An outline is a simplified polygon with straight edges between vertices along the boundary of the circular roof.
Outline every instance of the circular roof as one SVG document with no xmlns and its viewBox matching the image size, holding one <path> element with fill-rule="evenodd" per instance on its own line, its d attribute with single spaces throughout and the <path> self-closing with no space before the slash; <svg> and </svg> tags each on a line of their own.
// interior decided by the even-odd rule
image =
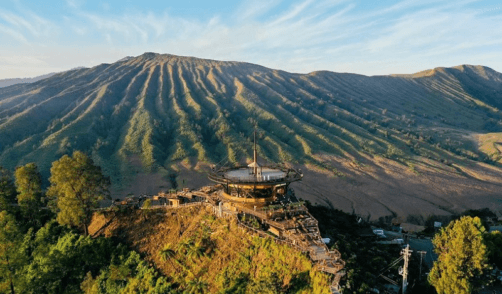
<svg viewBox="0 0 502 294">
<path fill-rule="evenodd" d="M 264 167 L 258 169 L 261 171 L 261 175 L 256 176 L 252 174 L 252 169 L 248 168 L 244 168 L 234 169 L 225 172 L 224 177 L 230 180 L 247 181 L 251 182 L 256 181 L 262 182 L 260 181 L 278 180 L 283 179 L 287 176 L 286 172 L 279 169 L 276 169 Z"/>
</svg>

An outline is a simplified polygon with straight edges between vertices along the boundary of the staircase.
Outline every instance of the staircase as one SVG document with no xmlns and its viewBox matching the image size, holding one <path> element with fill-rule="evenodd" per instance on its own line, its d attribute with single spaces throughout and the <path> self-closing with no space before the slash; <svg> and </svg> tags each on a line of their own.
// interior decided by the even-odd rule
<svg viewBox="0 0 502 294">
<path fill-rule="evenodd" d="M 340 288 L 339 283 L 345 272 L 341 270 L 345 267 L 345 262 L 341 260 L 341 256 L 340 252 L 336 250 L 330 251 L 325 244 L 320 245 L 316 244 L 310 246 L 310 256 L 313 261 L 317 262 L 314 268 L 317 270 L 325 272 L 334 275 L 334 277 L 330 289 L 332 293 L 339 293 Z"/>
</svg>

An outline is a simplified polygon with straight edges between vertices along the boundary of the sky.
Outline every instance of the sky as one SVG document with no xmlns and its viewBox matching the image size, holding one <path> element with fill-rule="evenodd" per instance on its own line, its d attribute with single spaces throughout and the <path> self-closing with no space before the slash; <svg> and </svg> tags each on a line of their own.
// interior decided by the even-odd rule
<svg viewBox="0 0 502 294">
<path fill-rule="evenodd" d="M 147 0 L 138 1 L 128 0 L 0 0 L 0 79 L 29 77 L 81 67 L 91 67 L 103 63 L 112 63 L 126 56 L 136 56 L 146 52 L 164 53 L 220 60 L 243 61 L 292 72 L 301 73 L 324 70 L 372 75 L 411 73 L 442 66 L 448 67 L 462 64 L 485 65 L 502 73 L 502 2 L 486 0 L 433 1 L 425 0 L 382 1 L 306 0 L 296 1 L 262 0 L 245 1 Z"/>
</svg>

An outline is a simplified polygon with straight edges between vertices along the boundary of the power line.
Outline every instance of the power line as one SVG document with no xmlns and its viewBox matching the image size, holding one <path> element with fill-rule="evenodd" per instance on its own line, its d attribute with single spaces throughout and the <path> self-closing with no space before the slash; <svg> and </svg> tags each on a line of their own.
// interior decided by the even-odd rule
<svg viewBox="0 0 502 294">
<path fill-rule="evenodd" d="M 394 266 L 402 260 L 403 260 L 403 256 L 401 256 L 395 260 L 385 268 L 381 270 L 380 271 L 381 275 L 382 274 Z"/>
<path fill-rule="evenodd" d="M 395 281 L 383 275 L 383 273 L 387 271 L 393 267 L 394 266 L 398 264 L 403 258 L 405 257 L 401 256 L 395 260 L 385 268 L 384 269 L 380 271 L 379 277 L 383 278 L 385 280 L 394 285 L 395 285 L 399 284 Z"/>
</svg>

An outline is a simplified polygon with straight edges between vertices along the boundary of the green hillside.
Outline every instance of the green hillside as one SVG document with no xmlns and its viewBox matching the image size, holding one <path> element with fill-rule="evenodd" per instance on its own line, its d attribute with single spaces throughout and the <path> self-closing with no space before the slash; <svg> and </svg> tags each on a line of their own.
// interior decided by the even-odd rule
<svg viewBox="0 0 502 294">
<path fill-rule="evenodd" d="M 231 163 L 243 162 L 252 157 L 252 135 L 255 125 L 259 132 L 259 154 L 264 161 L 285 162 L 310 170 L 316 181 L 325 178 L 322 186 L 306 177 L 303 188 L 299 188 L 301 196 L 322 202 L 331 201 L 343 209 L 376 216 L 404 214 L 407 209 L 394 207 L 396 201 L 386 195 L 405 194 L 419 202 L 408 204 L 413 207 L 435 207 L 439 214 L 495 202 L 502 209 L 499 193 L 500 185 L 499 153 L 483 146 L 478 135 L 502 132 L 502 74 L 486 67 L 465 65 L 452 68 L 439 68 L 411 75 L 373 76 L 327 72 L 296 74 L 240 62 L 227 62 L 149 53 L 124 61 L 61 73 L 32 84 L 20 84 L 0 89 L 0 165 L 11 169 L 20 164 L 35 161 L 46 176 L 52 161 L 75 150 L 85 150 L 111 177 L 118 195 L 131 191 L 154 193 L 172 184 L 168 175 L 175 175 L 179 179 L 192 179 L 191 185 L 205 184 L 203 172 L 208 165 L 227 160 Z M 429 187 L 434 178 L 442 178 L 439 189 Z M 473 195 L 485 197 L 476 201 L 468 198 Z M 313 187 L 323 190 L 315 195 Z M 467 187 L 457 189 L 459 184 Z M 420 214 L 420 210 L 410 212 Z"/>
<path fill-rule="evenodd" d="M 200 283 L 202 293 L 330 293 L 329 288 L 332 278 L 327 274 L 314 270 L 312 263 L 306 255 L 286 245 L 276 244 L 272 238 L 260 238 L 237 226 L 236 222 L 223 218 L 216 218 L 209 210 L 199 207 L 189 207 L 168 211 L 162 210 L 114 212 L 109 212 L 99 215 L 94 215 L 89 231 L 95 235 L 119 238 L 142 255 L 149 264 L 154 264 L 156 269 L 163 275 L 169 278 L 171 283 L 181 289 L 189 289 L 192 283 Z M 189 290 L 182 293 L 199 293 Z"/>
</svg>

